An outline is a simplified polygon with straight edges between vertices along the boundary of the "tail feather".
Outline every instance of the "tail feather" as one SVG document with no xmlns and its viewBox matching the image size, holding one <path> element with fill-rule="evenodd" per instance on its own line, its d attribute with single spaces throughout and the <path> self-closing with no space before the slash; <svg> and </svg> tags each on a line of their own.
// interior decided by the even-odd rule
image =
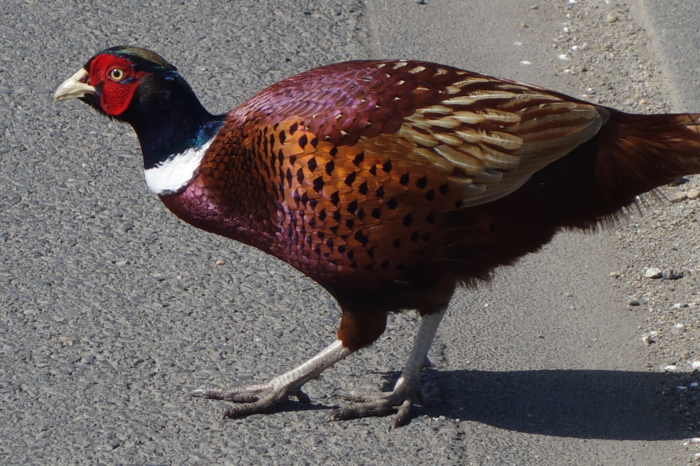
<svg viewBox="0 0 700 466">
<path fill-rule="evenodd" d="M 609 117 L 596 136 L 578 147 L 573 152 L 549 165 L 532 177 L 519 194 L 524 206 L 536 206 L 546 214 L 549 222 L 563 227 L 589 229 L 614 220 L 630 206 L 637 205 L 638 196 L 670 182 L 684 175 L 700 173 L 700 114 L 634 115 L 608 109 Z"/>
<path fill-rule="evenodd" d="M 700 114 L 676 114 L 638 115 L 612 111 L 609 120 L 596 138 L 597 142 L 596 164 L 594 176 L 601 201 L 616 204 L 621 202 L 625 203 L 641 194 L 668 183 L 684 175 L 700 173 Z"/>
</svg>

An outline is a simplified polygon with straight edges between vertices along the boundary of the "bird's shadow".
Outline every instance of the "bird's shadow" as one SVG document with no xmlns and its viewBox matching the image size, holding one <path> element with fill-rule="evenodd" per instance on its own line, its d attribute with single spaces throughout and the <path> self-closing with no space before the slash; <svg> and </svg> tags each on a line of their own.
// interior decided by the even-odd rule
<svg viewBox="0 0 700 466">
<path fill-rule="evenodd" d="M 541 370 L 496 372 L 459 370 L 442 372 L 428 368 L 423 374 L 423 383 L 428 389 L 425 406 L 415 413 L 474 421 L 516 431 L 555 436 L 619 440 L 663 440 L 688 438 L 689 425 L 698 421 L 700 410 L 695 405 L 694 420 L 682 416 L 679 412 L 680 400 L 674 390 L 681 382 L 683 375 L 663 373 L 593 370 Z M 387 379 L 395 380 L 398 374 L 390 374 Z M 435 387 L 431 396 L 430 387 Z"/>
<path fill-rule="evenodd" d="M 430 368 L 423 371 L 422 380 L 423 400 L 418 402 L 413 411 L 414 418 L 442 416 L 457 420 L 468 420 L 514 431 L 553 436 L 593 439 L 624 440 L 680 440 L 693 435 L 689 426 L 700 424 L 700 392 L 692 395 L 695 402 L 685 416 L 681 414 L 679 393 L 674 390 L 686 378 L 683 374 L 596 370 L 540 370 L 497 372 L 470 370 L 441 371 Z M 324 403 L 290 400 L 270 410 L 272 412 L 326 410 L 339 407 L 333 403 Z M 399 372 L 380 373 L 382 391 L 390 391 L 399 376 Z"/>
</svg>

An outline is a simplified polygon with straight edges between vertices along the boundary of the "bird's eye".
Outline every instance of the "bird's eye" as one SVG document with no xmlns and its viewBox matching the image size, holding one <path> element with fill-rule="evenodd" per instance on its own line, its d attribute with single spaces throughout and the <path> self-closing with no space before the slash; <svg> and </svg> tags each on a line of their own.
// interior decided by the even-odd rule
<svg viewBox="0 0 700 466">
<path fill-rule="evenodd" d="M 109 71 L 109 78 L 113 80 L 114 81 L 120 81 L 125 78 L 125 73 L 122 69 L 118 68 L 114 68 Z"/>
</svg>

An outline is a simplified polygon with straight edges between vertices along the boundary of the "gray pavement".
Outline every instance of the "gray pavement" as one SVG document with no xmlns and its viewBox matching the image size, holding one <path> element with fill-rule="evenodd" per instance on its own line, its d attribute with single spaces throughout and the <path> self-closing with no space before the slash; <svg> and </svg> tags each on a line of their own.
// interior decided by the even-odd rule
<svg viewBox="0 0 700 466">
<path fill-rule="evenodd" d="M 331 1 L 267 0 L 178 4 L 93 2 L 30 3 L 13 0 L 5 3 L 0 34 L 5 45 L 0 53 L 0 99 L 10 112 L 1 124 L 3 135 L 0 159 L 0 246 L 0 464 L 552 464 L 664 464 L 682 439 L 671 418 L 655 407 L 654 391 L 662 374 L 646 372 L 636 351 L 638 324 L 631 314 L 619 312 L 620 301 L 605 278 L 613 266 L 607 236 L 561 235 L 543 251 L 502 272 L 490 287 L 458 293 L 431 353 L 436 368 L 425 375 L 430 404 L 407 427 L 392 431 L 384 417 L 329 423 L 329 410 L 344 392 L 393 380 L 408 350 L 416 324 L 411 315 L 395 316 L 380 343 L 340 364 L 308 387 L 313 406 L 290 405 L 293 410 L 233 421 L 221 420 L 223 405 L 187 396 L 197 387 L 223 387 L 264 380 L 321 349 L 333 336 L 339 313 L 333 301 L 319 287 L 289 267 L 247 247 L 203 233 L 179 222 L 145 191 L 138 145 L 129 128 L 99 117 L 83 105 L 53 105 L 49 99 L 54 87 L 103 47 L 127 43 L 153 48 L 179 67 L 210 111 L 223 112 L 278 79 L 324 63 L 374 56 L 428 59 L 576 93 L 571 81 L 546 71 L 556 59 L 547 40 L 562 25 L 554 9 L 531 10 L 528 1 L 455 1 Z M 526 52 L 512 44 L 516 40 L 527 44 Z M 527 58 L 534 66 L 518 65 Z"/>
<path fill-rule="evenodd" d="M 698 21 L 697 5 L 694 1 L 682 0 L 640 0 L 637 6 L 638 11 L 652 38 L 651 44 L 657 52 L 669 81 L 669 87 L 673 90 L 677 111 L 700 111 L 700 87 L 698 83 L 698 75 L 700 71 L 700 25 Z"/>
</svg>

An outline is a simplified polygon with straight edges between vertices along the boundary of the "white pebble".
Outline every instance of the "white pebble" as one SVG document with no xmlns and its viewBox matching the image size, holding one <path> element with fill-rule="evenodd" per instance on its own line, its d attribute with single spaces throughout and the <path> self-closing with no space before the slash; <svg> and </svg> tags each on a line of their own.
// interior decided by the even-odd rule
<svg viewBox="0 0 700 466">
<path fill-rule="evenodd" d="M 570 59 L 570 57 L 566 54 L 559 54 L 558 57 L 560 60 L 565 61 L 569 61 Z"/>
<path fill-rule="evenodd" d="M 656 338 L 659 332 L 655 331 L 651 331 L 641 336 L 641 338 L 644 343 L 648 345 L 652 345 L 651 344 L 656 342 Z"/>
<path fill-rule="evenodd" d="M 521 60 L 520 63 L 522 65 L 531 65 L 532 63 L 531 61 L 527 60 Z"/>
<path fill-rule="evenodd" d="M 674 371 L 678 369 L 677 365 L 671 364 L 664 366 L 661 368 L 665 371 Z"/>
</svg>

